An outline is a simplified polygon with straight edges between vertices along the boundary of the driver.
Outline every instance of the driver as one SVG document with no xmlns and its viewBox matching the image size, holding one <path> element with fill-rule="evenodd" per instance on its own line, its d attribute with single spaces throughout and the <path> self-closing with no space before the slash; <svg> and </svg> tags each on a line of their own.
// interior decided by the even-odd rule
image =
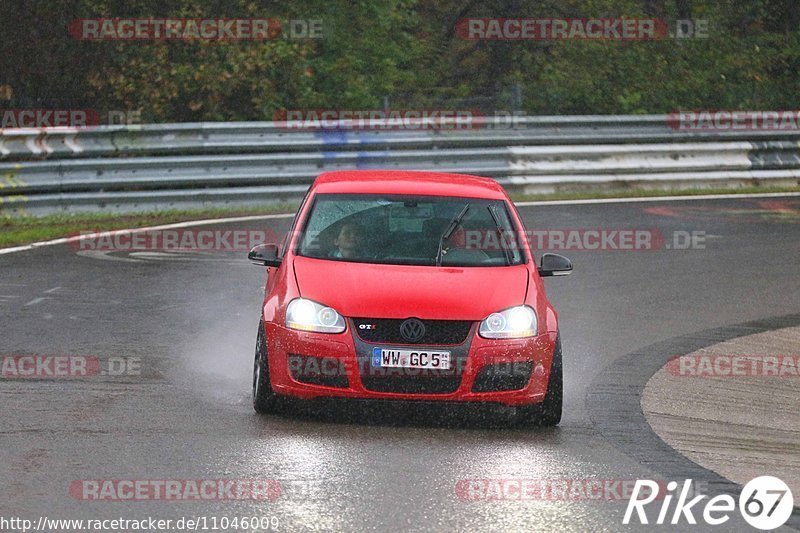
<svg viewBox="0 0 800 533">
<path fill-rule="evenodd" d="M 336 248 L 330 255 L 330 257 L 339 258 L 358 258 L 363 245 L 365 233 L 363 228 L 360 224 L 353 222 L 348 222 L 341 227 L 338 235 L 333 242 Z"/>
</svg>

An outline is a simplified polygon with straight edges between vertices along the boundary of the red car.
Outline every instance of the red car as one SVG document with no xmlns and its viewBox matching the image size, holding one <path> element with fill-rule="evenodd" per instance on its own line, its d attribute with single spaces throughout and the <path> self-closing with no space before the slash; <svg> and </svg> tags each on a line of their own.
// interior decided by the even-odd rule
<svg viewBox="0 0 800 533">
<path fill-rule="evenodd" d="M 501 187 L 491 179 L 457 174 L 399 171 L 342 171 L 321 174 L 310 188 L 297 213 L 291 230 L 279 245 L 265 243 L 250 251 L 249 260 L 267 267 L 268 276 L 257 339 L 253 383 L 253 406 L 258 413 L 272 412 L 280 395 L 297 398 L 341 397 L 385 400 L 499 403 L 515 407 L 519 422 L 555 426 L 561 419 L 563 382 L 561 346 L 556 312 L 545 295 L 542 277 L 567 274 L 573 269 L 569 260 L 556 254 L 544 254 L 538 267 L 524 237 L 525 228 L 515 207 Z"/>
</svg>

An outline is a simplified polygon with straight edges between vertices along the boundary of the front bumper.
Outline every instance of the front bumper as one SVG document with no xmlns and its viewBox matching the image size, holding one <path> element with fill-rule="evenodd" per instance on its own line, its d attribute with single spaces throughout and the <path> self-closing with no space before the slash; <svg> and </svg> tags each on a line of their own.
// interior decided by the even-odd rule
<svg viewBox="0 0 800 533">
<path fill-rule="evenodd" d="M 278 394 L 304 399 L 332 397 L 391 400 L 419 400 L 449 402 L 488 402 L 515 406 L 542 402 L 546 394 L 556 336 L 555 331 L 524 339 L 494 340 L 480 338 L 474 325 L 465 343 L 452 346 L 413 346 L 394 344 L 367 343 L 353 333 L 352 322 L 348 322 L 348 329 L 342 334 L 325 334 L 292 330 L 270 322 L 265 322 L 271 383 L 273 390 Z M 395 372 L 372 368 L 369 355 L 373 347 L 412 348 L 431 348 L 451 351 L 454 363 L 452 372 L 403 370 Z"/>
</svg>

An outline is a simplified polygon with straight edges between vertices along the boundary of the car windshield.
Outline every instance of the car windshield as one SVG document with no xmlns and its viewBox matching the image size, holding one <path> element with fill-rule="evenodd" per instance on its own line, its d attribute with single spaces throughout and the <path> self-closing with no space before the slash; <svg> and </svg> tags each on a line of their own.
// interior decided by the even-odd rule
<svg viewBox="0 0 800 533">
<path fill-rule="evenodd" d="M 301 256 L 341 261 L 430 266 L 499 266 L 521 264 L 524 259 L 512 236 L 518 233 L 512 221 L 505 201 L 469 198 L 399 195 L 338 194 L 318 194 L 315 199 L 301 236 L 297 253 Z"/>
</svg>

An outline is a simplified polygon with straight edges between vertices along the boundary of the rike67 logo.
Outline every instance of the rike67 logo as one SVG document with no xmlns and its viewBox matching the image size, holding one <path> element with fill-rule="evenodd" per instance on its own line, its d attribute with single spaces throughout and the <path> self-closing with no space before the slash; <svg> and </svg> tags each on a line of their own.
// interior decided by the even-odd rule
<svg viewBox="0 0 800 533">
<path fill-rule="evenodd" d="M 635 516 L 640 524 L 668 524 L 676 525 L 684 522 L 693 525 L 698 524 L 694 512 L 700 515 L 705 523 L 714 526 L 726 524 L 737 507 L 734 497 L 727 494 L 721 494 L 709 499 L 702 507 L 698 505 L 709 496 L 695 495 L 692 489 L 692 480 L 687 479 L 678 493 L 678 482 L 672 481 L 666 484 L 666 494 L 660 494 L 659 483 L 649 480 L 637 480 L 623 519 L 623 524 L 628 525 Z M 781 480 L 772 476 L 761 476 L 747 482 L 739 496 L 738 511 L 747 523 L 760 530 L 773 530 L 785 524 L 793 512 L 794 502 L 790 488 Z M 652 515 L 648 517 L 645 507 L 658 499 L 661 505 L 654 522 Z M 671 503 L 678 497 L 673 509 Z"/>
</svg>

